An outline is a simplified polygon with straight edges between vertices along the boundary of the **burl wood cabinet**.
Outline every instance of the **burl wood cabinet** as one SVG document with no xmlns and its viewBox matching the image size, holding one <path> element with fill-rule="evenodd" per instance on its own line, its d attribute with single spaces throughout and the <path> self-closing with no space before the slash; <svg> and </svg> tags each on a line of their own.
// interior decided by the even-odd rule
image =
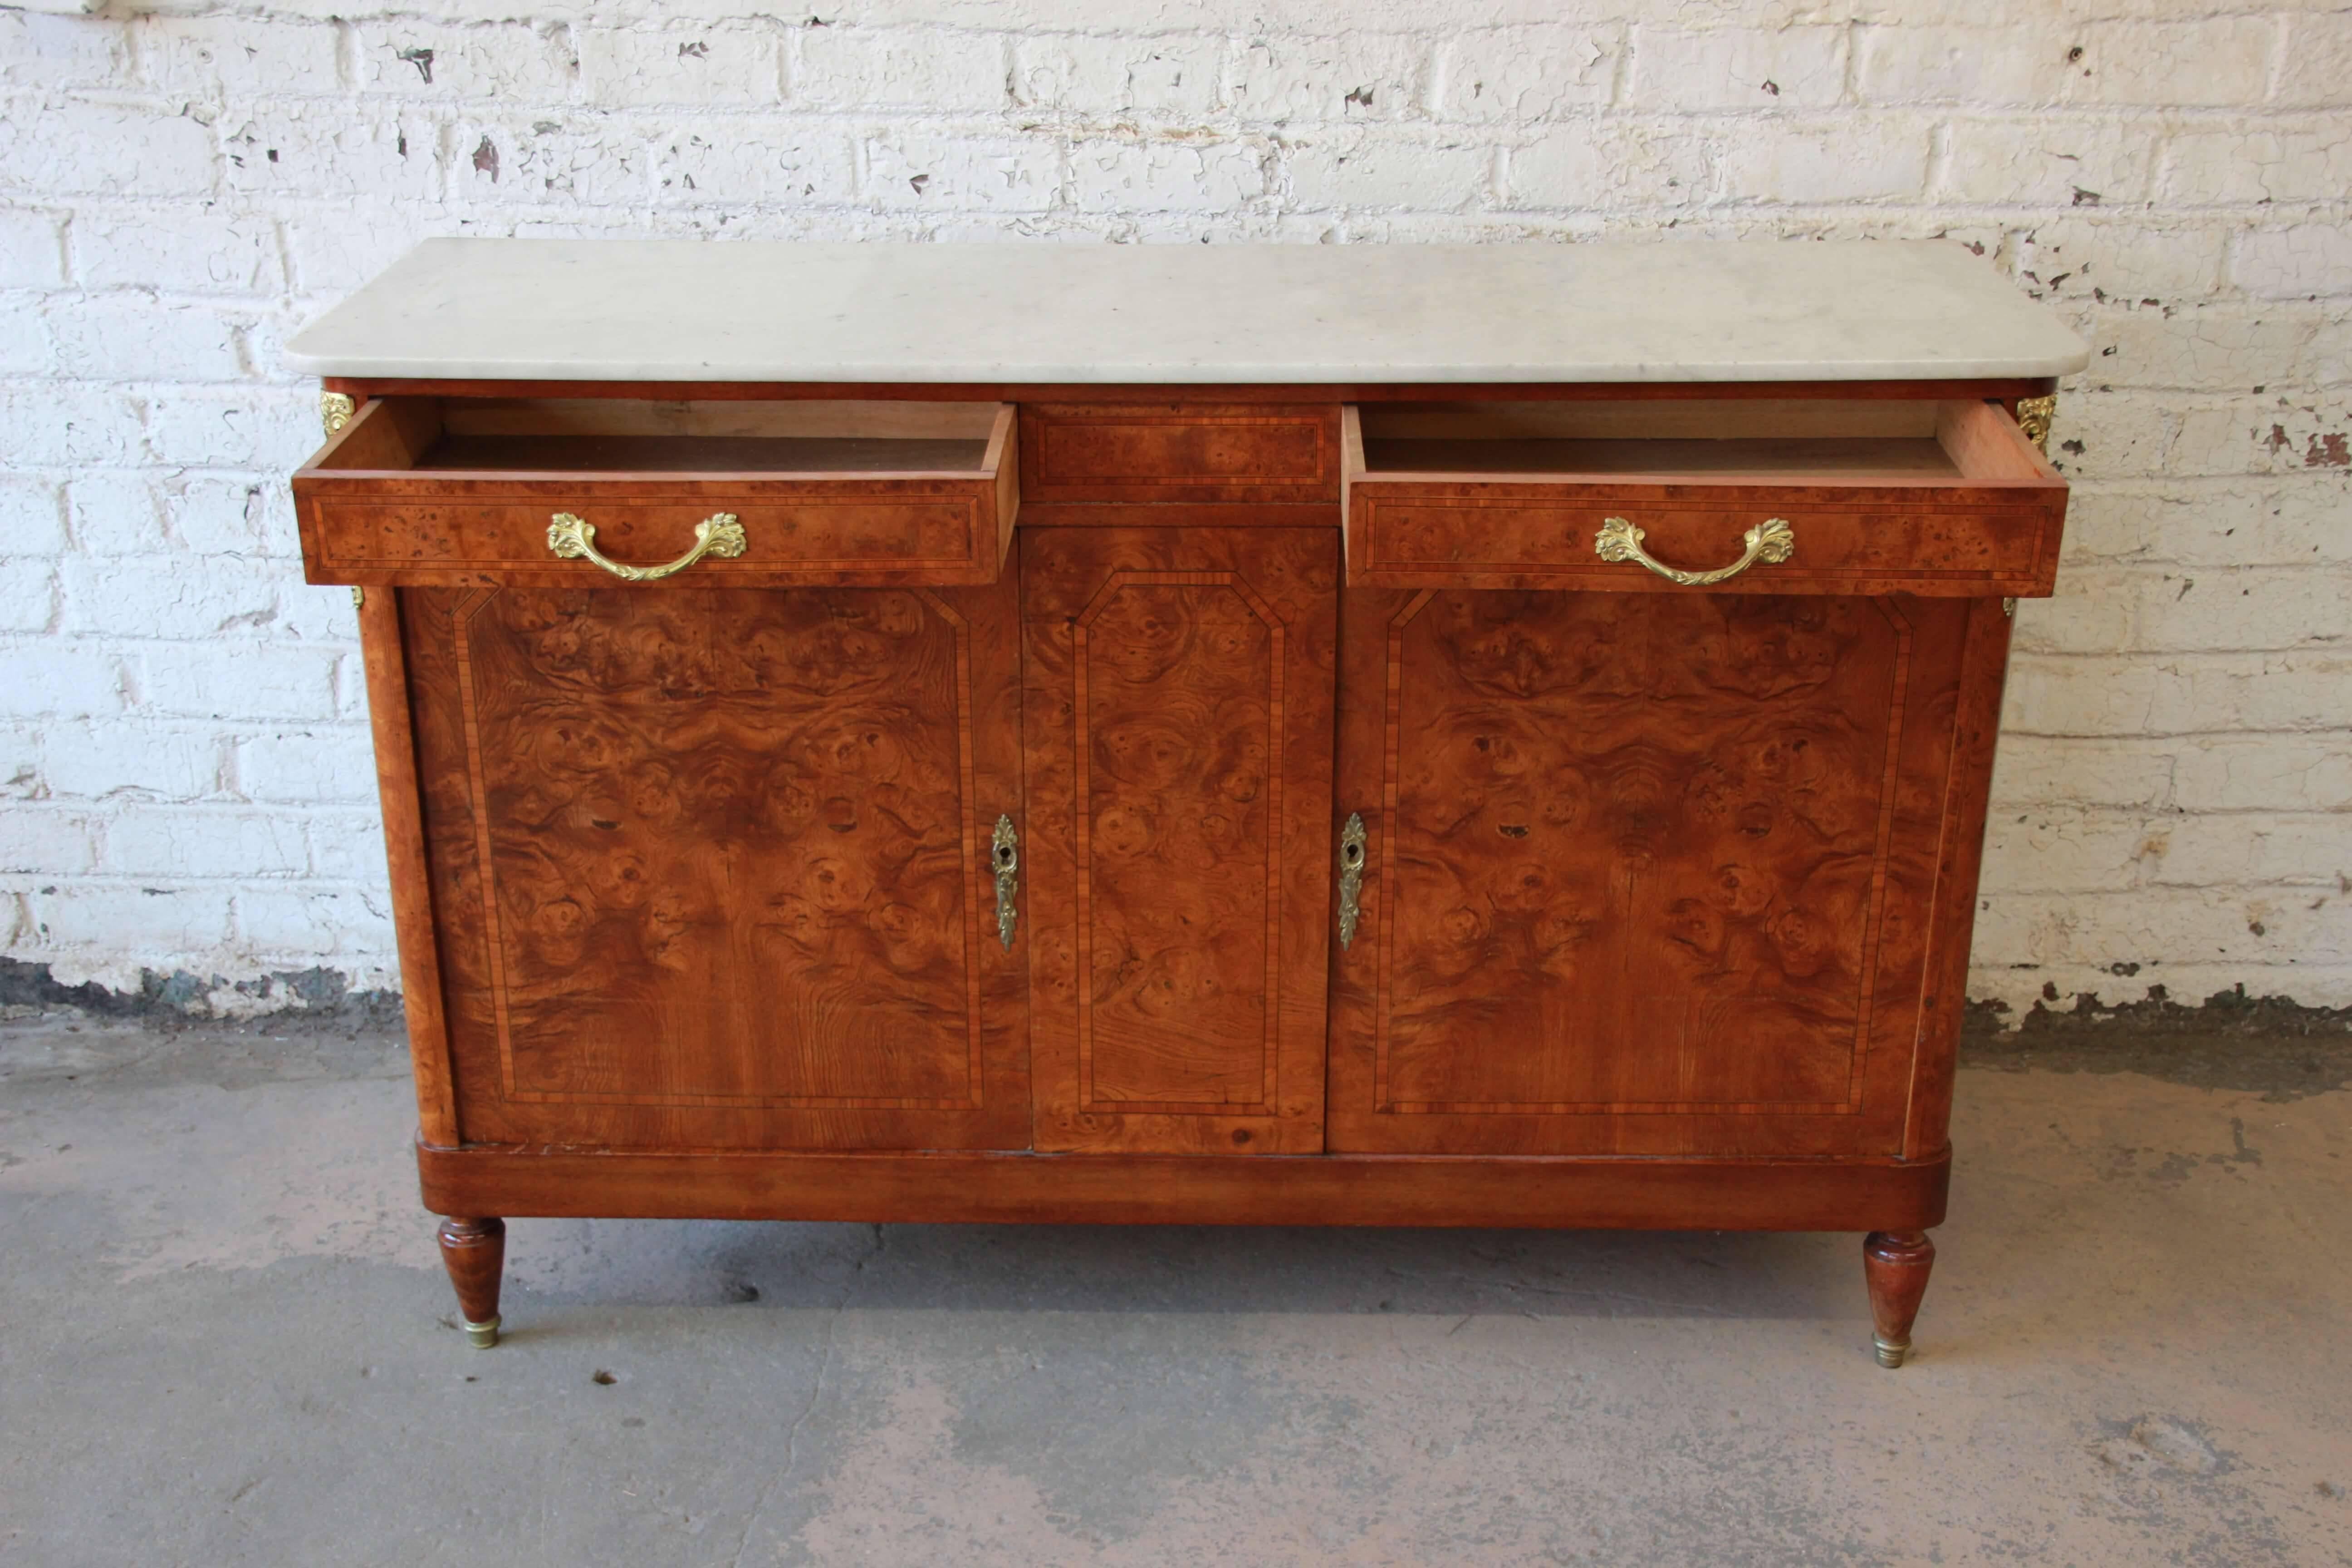
<svg viewBox="0 0 2352 1568">
<path fill-rule="evenodd" d="M 869 1220 L 1820 1228 L 1863 1230 L 1878 1357 L 1902 1362 L 1946 1203 L 1953 1059 L 2011 610 L 2053 585 L 2066 492 L 2033 439 L 2080 347 L 1971 260 L 1915 247 L 1592 248 L 1066 259 L 1023 250 L 429 246 L 295 344 L 328 382 L 329 441 L 294 480 L 309 576 L 358 594 L 421 1118 L 422 1180 L 476 1343 L 495 1342 L 504 1217 L 589 1215 Z M 646 252 L 702 274 L 702 287 L 648 298 L 629 284 Z M 1730 292 L 1696 315 L 1661 295 L 1694 266 Z M 953 289 L 959 258 L 979 269 L 966 313 L 908 303 Z M 1388 338 L 1349 349 L 1350 316 L 1386 316 Z M 1121 316 L 1166 294 L 1152 332 Z"/>
</svg>

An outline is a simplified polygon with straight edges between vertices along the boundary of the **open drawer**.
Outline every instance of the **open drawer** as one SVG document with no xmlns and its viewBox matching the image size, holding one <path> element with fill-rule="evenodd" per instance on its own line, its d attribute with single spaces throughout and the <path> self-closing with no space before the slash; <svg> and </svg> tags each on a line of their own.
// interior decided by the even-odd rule
<svg viewBox="0 0 2352 1568">
<path fill-rule="evenodd" d="M 1557 588 L 1634 591 L 1717 587 L 1724 592 L 2042 595 L 2052 593 L 2064 510 L 2065 484 L 1998 404 L 1960 400 L 1807 399 L 1624 401 L 1362 405 L 1343 410 L 1343 478 L 1348 582 L 1379 587 Z"/>
<path fill-rule="evenodd" d="M 637 399 L 471 399 L 391 396 L 370 401 L 293 479 L 307 575 L 311 583 L 422 585 L 497 583 L 588 586 L 669 578 L 688 585 L 957 585 L 995 581 L 1013 529 L 1017 490 L 1013 406 L 988 403 L 861 401 L 656 401 Z"/>
</svg>

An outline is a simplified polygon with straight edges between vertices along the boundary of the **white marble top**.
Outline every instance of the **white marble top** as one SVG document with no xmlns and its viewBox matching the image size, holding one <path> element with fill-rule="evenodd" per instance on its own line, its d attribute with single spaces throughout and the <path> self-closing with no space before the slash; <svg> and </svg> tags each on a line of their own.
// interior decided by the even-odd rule
<svg viewBox="0 0 2352 1568">
<path fill-rule="evenodd" d="M 971 383 L 1250 383 L 1706 382 L 2049 376 L 2083 367 L 2087 346 L 1981 259 L 1949 242 L 1678 241 L 1468 246 L 1128 246 L 1045 243 L 810 245 L 731 241 L 439 239 L 426 242 L 291 340 L 285 363 L 297 373 L 360 377 Z"/>
</svg>

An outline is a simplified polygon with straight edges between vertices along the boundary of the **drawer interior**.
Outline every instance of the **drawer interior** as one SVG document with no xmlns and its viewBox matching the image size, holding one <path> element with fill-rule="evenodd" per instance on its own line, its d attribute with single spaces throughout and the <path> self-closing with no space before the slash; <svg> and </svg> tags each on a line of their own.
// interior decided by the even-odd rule
<svg viewBox="0 0 2352 1568">
<path fill-rule="evenodd" d="M 2006 413 L 1996 405 L 1969 400 L 1811 399 L 1627 400 L 1365 405 L 1350 411 L 1349 468 L 1358 480 L 1401 477 L 1648 477 L 1733 481 L 1927 482 L 2042 479 L 2051 477 Z"/>
<path fill-rule="evenodd" d="M 392 397 L 370 405 L 348 438 L 324 452 L 314 467 L 324 469 L 394 469 L 477 473 L 617 475 L 649 473 L 942 476 L 974 476 L 994 471 L 1010 431 L 1009 408 L 993 403 L 829 400 L 464 399 Z"/>
</svg>

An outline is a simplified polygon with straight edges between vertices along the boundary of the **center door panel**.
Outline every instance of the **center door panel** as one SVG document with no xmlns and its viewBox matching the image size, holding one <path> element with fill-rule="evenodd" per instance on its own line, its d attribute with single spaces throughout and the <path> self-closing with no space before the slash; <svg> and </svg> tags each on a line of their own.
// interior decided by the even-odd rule
<svg viewBox="0 0 2352 1568">
<path fill-rule="evenodd" d="M 1321 1151 L 1329 912 L 1329 810 L 1339 541 L 1329 527 L 1144 528 L 1027 528 L 1016 537 L 1023 599 L 1025 795 L 1024 921 L 1032 960 L 1032 1062 L 1037 1149 L 1210 1153 L 1313 1152 Z"/>
<path fill-rule="evenodd" d="M 1524 591 L 1351 588 L 1346 599 L 1337 815 L 1360 812 L 1368 831 L 1360 933 L 1335 962 L 1329 1146 L 1336 1152 L 1675 1154 L 1895 1154 L 1901 1147 L 1912 1058 L 1929 970 L 1928 940 L 1970 603 L 1926 597 Z"/>
</svg>

